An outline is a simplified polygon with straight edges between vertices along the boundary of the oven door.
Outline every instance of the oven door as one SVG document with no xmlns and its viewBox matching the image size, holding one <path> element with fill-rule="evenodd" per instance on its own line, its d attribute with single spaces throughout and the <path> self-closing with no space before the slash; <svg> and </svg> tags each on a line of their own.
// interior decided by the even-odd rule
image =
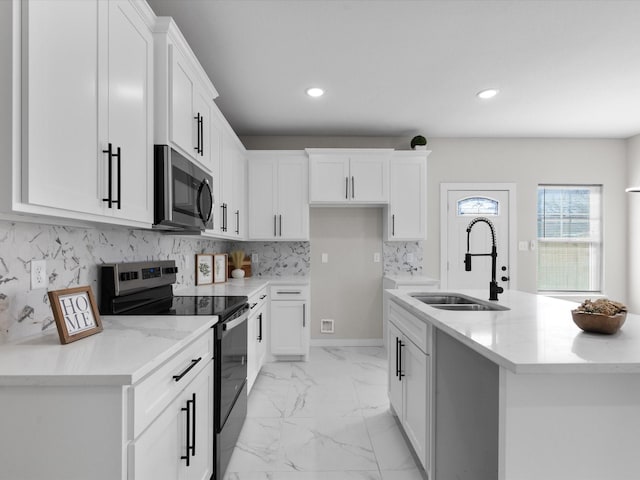
<svg viewBox="0 0 640 480">
<path fill-rule="evenodd" d="M 217 419 L 215 428 L 219 432 L 223 428 L 238 396 L 243 390 L 247 375 L 247 320 L 249 312 L 248 305 L 245 305 L 236 315 L 220 324 L 216 325 L 216 343 L 218 353 L 215 362 L 217 375 L 219 406 L 216 410 Z"/>
</svg>

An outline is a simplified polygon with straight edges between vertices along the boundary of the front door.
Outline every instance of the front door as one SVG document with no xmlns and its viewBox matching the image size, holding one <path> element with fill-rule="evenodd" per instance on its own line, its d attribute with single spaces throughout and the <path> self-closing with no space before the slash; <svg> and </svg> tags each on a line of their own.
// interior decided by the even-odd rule
<svg viewBox="0 0 640 480">
<path fill-rule="evenodd" d="M 492 223 L 496 234 L 497 258 L 496 278 L 498 285 L 506 289 L 509 289 L 509 229 L 509 190 L 486 190 L 450 189 L 446 191 L 447 199 L 446 224 L 446 241 L 444 241 L 441 254 L 446 257 L 443 286 L 449 289 L 488 289 L 491 278 L 491 256 L 474 256 L 471 260 L 471 271 L 465 271 L 465 253 L 480 254 L 491 253 L 492 245 L 492 237 L 489 225 L 484 222 L 478 222 L 473 226 L 468 240 L 467 228 L 475 218 L 484 217 Z"/>
</svg>

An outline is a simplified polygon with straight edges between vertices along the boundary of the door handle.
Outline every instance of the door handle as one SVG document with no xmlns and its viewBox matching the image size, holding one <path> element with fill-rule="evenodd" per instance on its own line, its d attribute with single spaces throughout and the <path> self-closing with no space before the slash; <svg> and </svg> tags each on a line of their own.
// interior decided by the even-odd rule
<svg viewBox="0 0 640 480">
<path fill-rule="evenodd" d="M 399 341 L 399 356 L 398 354 L 399 360 L 399 366 L 398 373 L 399 379 L 401 382 L 402 377 L 406 376 L 405 375 L 402 370 L 402 349 L 405 345 L 401 340 L 397 340 Z"/>
<path fill-rule="evenodd" d="M 395 369 L 396 370 L 395 374 L 396 378 L 398 378 L 399 372 L 399 340 L 396 336 L 395 354 L 395 358 L 396 362 Z"/>
<path fill-rule="evenodd" d="M 282 215 L 279 215 L 279 236 L 282 237 Z"/>
<path fill-rule="evenodd" d="M 345 177 L 345 199 L 347 199 L 349 198 L 348 194 L 349 184 L 349 178 L 347 177 Z"/>
<path fill-rule="evenodd" d="M 306 326 L 306 303 L 303 303 L 303 328 L 307 327 Z"/>
<path fill-rule="evenodd" d="M 392 236 L 395 236 L 395 214 L 393 214 L 392 217 Z"/>
<path fill-rule="evenodd" d="M 351 179 L 351 196 L 353 200 L 355 197 L 355 191 L 354 176 L 352 176 Z"/>
</svg>

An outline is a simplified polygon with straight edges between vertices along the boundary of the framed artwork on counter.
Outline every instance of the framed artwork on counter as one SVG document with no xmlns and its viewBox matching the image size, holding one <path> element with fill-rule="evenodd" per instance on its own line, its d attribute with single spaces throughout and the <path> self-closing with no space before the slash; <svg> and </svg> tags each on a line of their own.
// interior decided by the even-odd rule
<svg viewBox="0 0 640 480">
<path fill-rule="evenodd" d="M 213 283 L 223 283 L 227 281 L 227 272 L 228 254 L 214 254 L 214 276 Z"/>
<path fill-rule="evenodd" d="M 207 285 L 213 283 L 213 254 L 196 254 L 196 277 L 195 281 L 196 285 Z"/>
<path fill-rule="evenodd" d="M 97 307 L 97 303 L 90 286 L 83 286 L 78 287 L 48 292 L 48 297 L 53 313 L 61 344 L 67 344 L 94 334 L 101 332 L 103 328 Z"/>
</svg>

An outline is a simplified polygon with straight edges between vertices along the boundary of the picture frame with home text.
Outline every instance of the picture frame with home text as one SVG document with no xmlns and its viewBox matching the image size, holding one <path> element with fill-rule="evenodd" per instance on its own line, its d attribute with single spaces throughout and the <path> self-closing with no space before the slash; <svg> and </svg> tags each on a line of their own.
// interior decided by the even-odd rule
<svg viewBox="0 0 640 480">
<path fill-rule="evenodd" d="M 95 297 L 90 286 L 82 286 L 78 287 L 48 292 L 49 301 L 53 312 L 54 318 L 60 339 L 61 344 L 67 344 L 95 334 L 101 332 L 103 328 L 99 314 Z"/>
</svg>

